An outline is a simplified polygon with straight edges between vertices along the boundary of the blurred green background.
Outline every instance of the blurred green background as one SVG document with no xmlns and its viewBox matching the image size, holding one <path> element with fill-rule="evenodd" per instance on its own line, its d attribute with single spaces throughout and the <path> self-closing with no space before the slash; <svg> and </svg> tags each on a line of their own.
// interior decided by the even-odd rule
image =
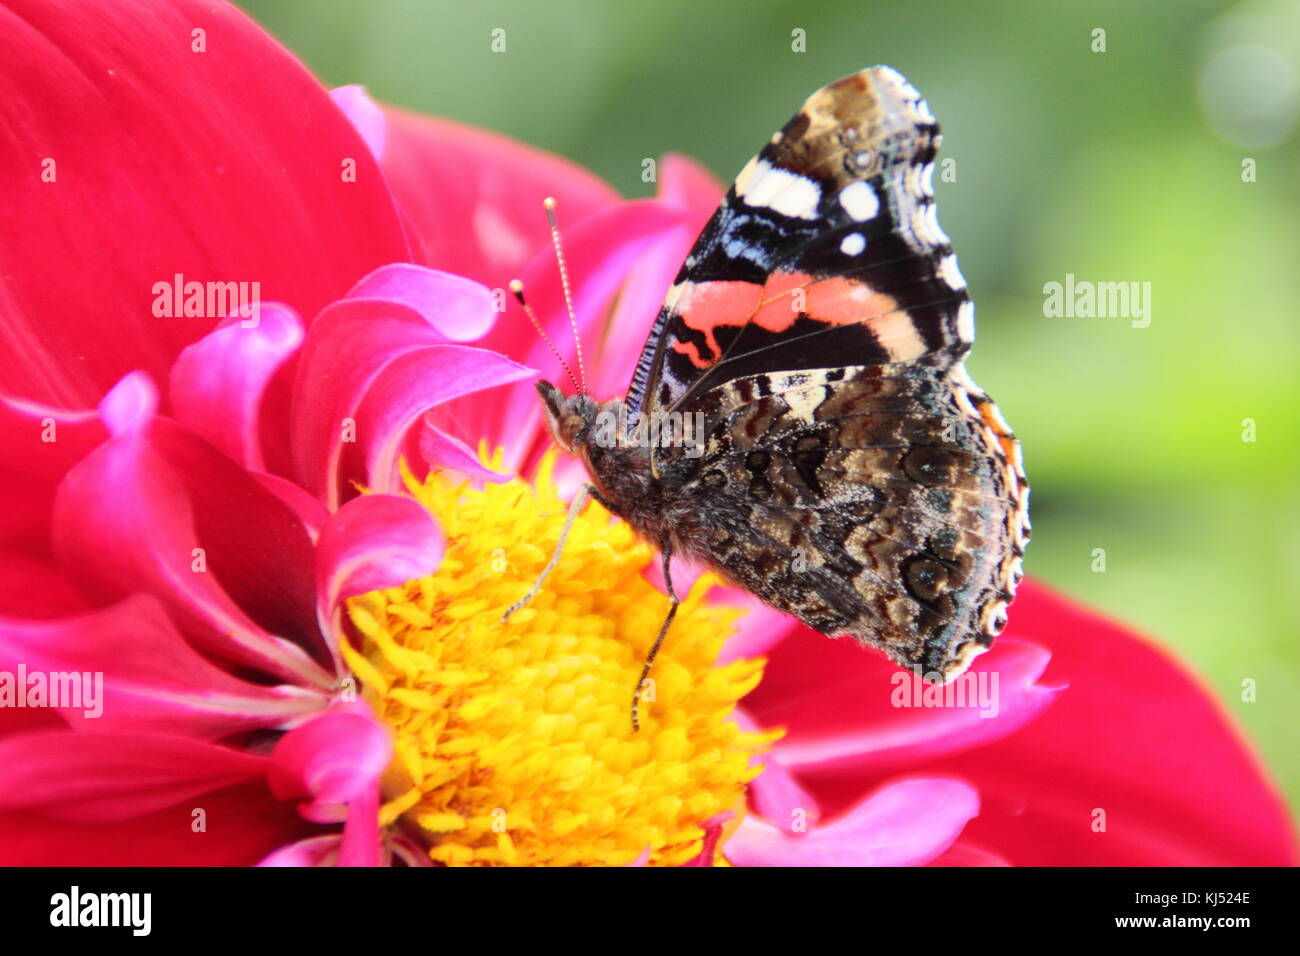
<svg viewBox="0 0 1300 956">
<path fill-rule="evenodd" d="M 245 0 L 243 6 L 330 85 L 362 82 L 379 99 L 485 126 L 561 153 L 600 173 L 627 195 L 644 195 L 641 160 L 673 149 L 695 156 L 727 181 L 812 90 L 859 67 L 885 62 L 901 70 L 925 95 L 946 132 L 941 156 L 956 159 L 956 181 L 935 180 L 944 230 L 952 237 L 978 308 L 979 341 L 970 363 L 974 378 L 992 391 L 1023 440 L 1033 491 L 1034 540 L 1026 562 L 1029 572 L 1159 639 L 1199 671 L 1250 733 L 1292 800 L 1300 808 L 1300 587 L 1300 467 L 1298 149 L 1294 123 L 1300 103 L 1300 5 L 1292 0 L 1240 3 L 826 2 L 489 2 Z M 1151 282 L 1151 325 L 1135 329 L 1127 318 L 1045 318 L 1043 286 L 1069 274 L 1087 280 Z M 506 29 L 507 53 L 489 51 L 490 31 Z M 794 29 L 806 31 L 806 52 L 791 51 Z M 1254 160 L 1256 182 L 1243 182 L 1244 159 Z M 1245 680 L 1255 681 L 1257 700 L 1242 701 Z M 1255 442 L 1243 441 L 1244 419 L 1254 420 Z M 1105 29 L 1105 52 L 1093 52 L 1097 28 Z M 1095 571 L 1097 548 L 1105 549 L 1105 571 Z"/>
</svg>

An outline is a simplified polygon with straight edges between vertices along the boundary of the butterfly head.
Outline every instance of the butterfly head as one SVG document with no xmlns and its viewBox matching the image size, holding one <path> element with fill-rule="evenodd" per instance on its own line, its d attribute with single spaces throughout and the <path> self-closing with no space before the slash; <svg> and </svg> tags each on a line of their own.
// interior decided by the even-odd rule
<svg viewBox="0 0 1300 956">
<path fill-rule="evenodd" d="M 537 384 L 537 389 L 542 399 L 547 418 L 548 428 L 557 445 L 570 454 L 586 443 L 598 409 L 597 402 L 588 395 L 578 394 L 568 396 L 549 382 L 542 381 Z"/>
</svg>

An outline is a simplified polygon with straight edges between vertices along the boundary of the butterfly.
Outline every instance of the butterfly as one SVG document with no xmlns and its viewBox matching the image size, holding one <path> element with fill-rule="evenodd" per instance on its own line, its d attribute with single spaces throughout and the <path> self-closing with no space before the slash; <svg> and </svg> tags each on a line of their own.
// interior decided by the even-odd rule
<svg viewBox="0 0 1300 956">
<path fill-rule="evenodd" d="M 582 458 L 591 478 L 571 503 L 570 521 L 591 495 L 660 550 L 670 606 L 632 697 L 634 730 L 642 687 L 678 609 L 669 566 L 673 555 L 686 555 L 819 632 L 852 637 L 938 683 L 958 677 L 1005 627 L 1029 535 L 1028 488 L 1019 443 L 992 400 L 971 380 L 962 363 L 974 340 L 974 309 L 949 241 L 938 225 L 931 180 L 941 132 L 925 101 L 896 70 L 879 66 L 851 74 L 813 93 L 798 111 L 742 169 L 685 260 L 653 325 L 624 399 L 600 403 L 582 391 L 568 397 L 548 381 L 537 384 L 551 435 L 561 448 Z M 536 592 L 564 546 L 563 534 L 550 564 L 521 606 Z"/>
</svg>

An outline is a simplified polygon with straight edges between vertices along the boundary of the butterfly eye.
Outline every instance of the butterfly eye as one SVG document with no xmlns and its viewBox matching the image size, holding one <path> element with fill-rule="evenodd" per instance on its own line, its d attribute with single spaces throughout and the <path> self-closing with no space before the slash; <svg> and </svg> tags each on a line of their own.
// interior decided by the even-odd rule
<svg viewBox="0 0 1300 956">
<path fill-rule="evenodd" d="M 566 449 L 573 450 L 578 444 L 578 438 L 586 424 L 586 420 L 578 414 L 570 414 L 563 419 L 560 425 L 560 438 Z"/>
<path fill-rule="evenodd" d="M 871 150 L 864 149 L 854 153 L 852 159 L 857 168 L 861 170 L 866 170 L 870 168 L 875 158 L 875 153 Z"/>
</svg>

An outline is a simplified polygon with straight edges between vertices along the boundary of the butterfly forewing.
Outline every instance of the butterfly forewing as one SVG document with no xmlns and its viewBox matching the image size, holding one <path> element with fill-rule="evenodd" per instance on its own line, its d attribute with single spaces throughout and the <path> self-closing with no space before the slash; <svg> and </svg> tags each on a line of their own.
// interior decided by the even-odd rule
<svg viewBox="0 0 1300 956">
<path fill-rule="evenodd" d="M 973 312 L 949 243 L 935 220 L 929 176 L 939 138 L 938 128 L 920 96 L 893 69 L 876 68 L 851 75 L 815 93 L 739 175 L 692 250 L 672 286 L 635 372 L 627 401 L 631 409 L 651 412 L 677 407 L 682 400 L 732 378 L 758 373 L 824 367 L 831 356 L 839 363 L 868 365 L 941 353 L 951 362 L 963 355 L 973 337 Z"/>
</svg>

